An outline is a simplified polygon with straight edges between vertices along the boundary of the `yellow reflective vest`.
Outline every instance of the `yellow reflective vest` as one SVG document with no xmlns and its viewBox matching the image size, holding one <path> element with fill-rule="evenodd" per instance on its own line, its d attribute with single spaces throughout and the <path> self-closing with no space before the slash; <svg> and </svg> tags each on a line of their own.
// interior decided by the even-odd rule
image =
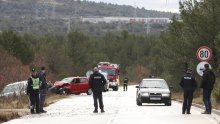
<svg viewBox="0 0 220 124">
<path fill-rule="evenodd" d="M 38 90 L 40 87 L 40 82 L 39 78 L 33 78 L 32 76 L 32 80 L 33 84 L 32 83 L 33 90 Z"/>
</svg>

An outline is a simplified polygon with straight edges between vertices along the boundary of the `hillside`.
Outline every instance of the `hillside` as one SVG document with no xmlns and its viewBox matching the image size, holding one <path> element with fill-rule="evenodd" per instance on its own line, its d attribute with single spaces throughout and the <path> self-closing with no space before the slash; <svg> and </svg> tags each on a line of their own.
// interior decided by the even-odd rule
<svg viewBox="0 0 220 124">
<path fill-rule="evenodd" d="M 85 17 L 106 17 L 110 16 L 121 17 L 129 17 L 162 18 L 170 18 L 174 15 L 178 16 L 177 14 L 166 12 L 162 12 L 150 10 L 147 10 L 143 8 L 135 8 L 131 6 L 108 4 L 102 2 L 98 3 L 86 1 L 74 0 L 76 1 L 70 0 L 0 0 L 0 17 L 4 17 L 0 19 L 0 30 L 5 30 L 10 29 L 21 32 L 31 32 L 36 34 L 47 33 L 64 33 L 70 30 L 81 30 L 84 32 L 92 32 L 88 29 L 92 29 L 100 28 L 100 30 L 109 31 L 114 31 L 119 29 L 117 24 L 113 24 L 92 25 L 81 23 L 80 18 Z M 132 31 L 135 33 L 144 33 L 146 29 L 138 29 L 135 32 L 136 27 L 146 27 L 142 25 L 133 26 L 133 29 L 129 29 L 130 25 L 120 24 L 120 30 L 125 30 Z M 159 31 L 163 30 L 166 28 L 163 26 Z M 96 30 L 93 34 L 97 34 Z M 106 27 L 112 27 L 110 28 L 104 28 Z M 156 29 L 153 26 L 152 29 Z M 157 25 L 156 27 L 161 27 Z"/>
<path fill-rule="evenodd" d="M 98 3 L 86 1 L 82 1 L 78 0 L 79 1 L 67 0 L 1 0 L 0 5 L 1 17 L 8 16 L 38 16 L 42 17 L 49 16 L 56 16 L 60 17 L 73 16 L 113 16 L 134 17 L 134 16 L 141 17 L 162 17 L 171 18 L 173 15 L 173 13 L 166 12 L 162 12 L 150 10 L 147 10 L 143 8 L 135 8 L 131 6 L 124 6 L 112 4 L 107 4 L 102 2 Z"/>
</svg>

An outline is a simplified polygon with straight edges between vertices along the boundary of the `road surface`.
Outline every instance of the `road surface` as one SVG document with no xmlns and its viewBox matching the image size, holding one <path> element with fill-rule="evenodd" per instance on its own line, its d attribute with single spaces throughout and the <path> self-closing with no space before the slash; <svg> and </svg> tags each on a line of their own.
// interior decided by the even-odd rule
<svg viewBox="0 0 220 124">
<path fill-rule="evenodd" d="M 219 124 L 218 119 L 220 119 L 220 116 L 214 114 L 210 115 L 202 115 L 201 113 L 203 110 L 192 106 L 191 115 L 182 115 L 181 112 L 182 104 L 173 101 L 172 106 L 165 106 L 162 104 L 143 104 L 143 106 L 137 106 L 136 104 L 135 95 L 136 91 L 135 86 L 129 86 L 127 92 L 124 92 L 120 87 L 119 91 L 111 91 L 103 93 L 105 109 L 106 113 L 100 113 L 100 109 L 98 114 L 93 113 L 93 100 L 92 96 L 89 96 L 85 94 L 77 95 L 73 95 L 68 98 L 63 99 L 45 108 L 49 112 L 42 114 L 37 114 L 24 116 L 24 117 L 7 122 L 4 124 L 45 124 L 43 123 L 52 124 L 71 124 L 75 123 L 80 124 L 140 124 L 144 123 L 153 124 Z"/>
</svg>

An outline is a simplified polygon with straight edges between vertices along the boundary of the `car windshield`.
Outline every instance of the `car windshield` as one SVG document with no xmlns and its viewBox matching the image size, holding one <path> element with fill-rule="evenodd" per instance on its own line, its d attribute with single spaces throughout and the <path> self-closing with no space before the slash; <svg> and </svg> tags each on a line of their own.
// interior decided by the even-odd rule
<svg viewBox="0 0 220 124">
<path fill-rule="evenodd" d="M 163 80 L 143 80 L 140 86 L 142 88 L 157 88 L 168 89 L 167 83 Z"/>
<path fill-rule="evenodd" d="M 116 75 L 116 69 L 112 68 L 99 68 L 100 73 L 107 73 L 108 75 L 112 75 L 112 76 Z"/>
<path fill-rule="evenodd" d="M 69 83 L 74 79 L 72 78 L 65 78 L 61 80 L 61 82 L 68 83 Z"/>
</svg>

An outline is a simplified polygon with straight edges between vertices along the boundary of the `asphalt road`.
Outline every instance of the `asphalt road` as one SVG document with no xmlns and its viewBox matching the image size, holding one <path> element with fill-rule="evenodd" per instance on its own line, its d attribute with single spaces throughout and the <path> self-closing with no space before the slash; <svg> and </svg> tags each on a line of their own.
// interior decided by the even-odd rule
<svg viewBox="0 0 220 124">
<path fill-rule="evenodd" d="M 201 113 L 203 110 L 192 106 L 191 115 L 181 115 L 181 109 L 182 105 L 177 102 L 172 101 L 172 106 L 165 106 L 162 104 L 143 104 L 143 106 L 136 106 L 135 96 L 136 90 L 134 86 L 129 86 L 127 92 L 122 91 L 120 88 L 119 91 L 110 91 L 103 94 L 104 100 L 105 109 L 106 113 L 100 113 L 100 109 L 98 114 L 93 113 L 93 100 L 92 96 L 89 96 L 85 94 L 78 95 L 74 95 L 59 101 L 56 103 L 49 106 L 45 108 L 48 112 L 44 114 L 37 114 L 24 116 L 24 117 L 7 122 L 4 124 L 66 124 L 70 123 L 85 124 L 139 124 L 143 123 L 154 124 L 219 124 L 220 116 L 214 114 L 210 115 L 202 115 Z"/>
</svg>

